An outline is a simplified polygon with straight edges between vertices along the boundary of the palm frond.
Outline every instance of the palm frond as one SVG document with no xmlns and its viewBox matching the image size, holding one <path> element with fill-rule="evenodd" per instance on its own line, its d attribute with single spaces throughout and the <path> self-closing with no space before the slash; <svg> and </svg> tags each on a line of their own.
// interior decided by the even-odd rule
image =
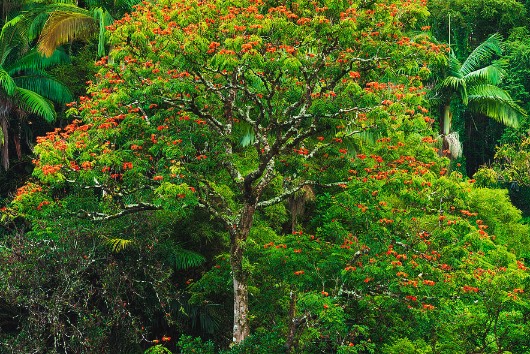
<svg viewBox="0 0 530 354">
<path fill-rule="evenodd" d="M 33 49 L 19 59 L 5 66 L 5 69 L 12 75 L 21 72 L 25 70 L 40 69 L 44 69 L 57 64 L 68 63 L 70 62 L 70 58 L 64 51 L 60 50 L 54 51 L 52 55 L 48 57 L 44 56 L 40 53 L 37 50 Z"/>
<path fill-rule="evenodd" d="M 46 22 L 49 17 L 49 12 L 45 10 L 44 9 L 43 7 L 39 7 L 37 11 L 39 12 L 34 15 L 30 25 L 29 24 L 28 31 L 28 37 L 30 41 L 32 41 L 37 38 L 40 34 Z"/>
<path fill-rule="evenodd" d="M 134 244 L 134 241 L 126 239 L 120 238 L 106 238 L 104 242 L 105 245 L 109 246 L 112 252 L 117 253 L 118 253 L 131 246 Z"/>
<path fill-rule="evenodd" d="M 64 104 L 73 101 L 73 96 L 69 88 L 44 72 L 33 71 L 33 73 L 14 77 L 14 80 L 17 86 L 32 91 L 57 103 Z"/>
<path fill-rule="evenodd" d="M 15 35 L 20 34 L 23 28 L 24 27 L 20 25 L 26 21 L 26 18 L 23 13 L 6 22 L 2 28 L 1 32 L 0 33 L 0 39 L 4 40 L 13 38 Z"/>
<path fill-rule="evenodd" d="M 52 103 L 42 96 L 33 91 L 18 87 L 17 86 L 14 96 L 16 100 L 16 104 L 21 108 L 26 111 L 37 115 L 45 119 L 46 121 L 51 122 L 56 119 L 56 113 L 53 107 Z"/>
<path fill-rule="evenodd" d="M 437 91 L 441 92 L 448 91 L 453 92 L 457 92 L 462 100 L 464 104 L 467 104 L 468 99 L 467 86 L 465 79 L 453 76 L 448 76 L 438 84 Z"/>
<path fill-rule="evenodd" d="M 0 86 L 1 90 L 5 92 L 8 96 L 12 96 L 14 93 L 17 86 L 15 82 L 9 73 L 2 68 L 0 66 Z"/>
<path fill-rule="evenodd" d="M 506 91 L 493 85 L 477 85 L 470 90 L 469 99 L 469 109 L 477 113 L 481 113 L 506 125 L 515 128 L 519 127 L 519 118 L 526 116 L 526 112 L 514 101 Z"/>
<path fill-rule="evenodd" d="M 27 38 L 24 32 L 24 27 L 23 22 L 25 21 L 25 17 L 23 15 L 19 15 L 11 20 L 4 24 L 0 33 L 0 64 L 4 64 L 8 56 L 14 48 L 20 47 L 24 47 L 25 44 L 27 44 Z"/>
<path fill-rule="evenodd" d="M 496 32 L 474 49 L 464 62 L 461 67 L 461 72 L 464 76 L 475 70 L 479 69 L 481 65 L 492 58 L 495 55 L 501 56 L 503 48 L 502 45 L 502 36 Z"/>
<path fill-rule="evenodd" d="M 462 65 L 455 55 L 454 52 L 451 51 L 448 57 L 448 71 L 447 76 L 452 76 L 458 78 L 462 78 L 463 76 L 461 72 L 461 67 Z"/>
<path fill-rule="evenodd" d="M 93 12 L 95 20 L 99 23 L 98 46 L 98 55 L 102 57 L 105 53 L 105 43 L 106 27 L 113 23 L 114 19 L 109 12 L 102 8 L 98 7 L 98 8 L 94 9 Z"/>
<path fill-rule="evenodd" d="M 469 87 L 474 85 L 485 84 L 498 85 L 502 80 L 505 74 L 504 70 L 497 62 L 488 66 L 478 69 L 467 74 L 464 79 Z"/>
<path fill-rule="evenodd" d="M 43 29 L 38 42 L 38 50 L 43 54 L 50 57 L 57 47 L 70 41 L 75 39 L 88 38 L 95 33 L 97 25 L 93 17 L 86 14 L 75 12 L 56 11 L 50 16 Z"/>
</svg>

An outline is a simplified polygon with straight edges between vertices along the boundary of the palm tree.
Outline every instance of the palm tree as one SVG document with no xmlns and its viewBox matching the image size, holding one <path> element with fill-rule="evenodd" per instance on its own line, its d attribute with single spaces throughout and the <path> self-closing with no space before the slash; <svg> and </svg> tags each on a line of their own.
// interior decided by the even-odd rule
<svg viewBox="0 0 530 354">
<path fill-rule="evenodd" d="M 18 25 L 19 19 L 15 18 L 4 25 L 0 34 L 0 162 L 5 170 L 9 169 L 9 123 L 12 118 L 20 119 L 28 114 L 34 114 L 50 122 L 55 119 L 56 113 L 52 101 L 59 103 L 65 103 L 73 100 L 72 95 L 67 87 L 43 71 L 50 66 L 68 61 L 68 57 L 64 52 L 56 51 L 49 57 L 43 57 L 34 49 L 30 49 L 24 27 Z M 19 146 L 16 153 L 20 153 Z"/>
<path fill-rule="evenodd" d="M 440 124 L 441 133 L 444 139 L 444 149 L 448 147 L 453 157 L 461 155 L 461 149 L 457 134 L 451 131 L 451 122 L 452 118 L 451 103 L 456 97 L 470 112 L 481 114 L 493 119 L 507 126 L 515 128 L 519 126 L 519 119 L 527 113 L 510 97 L 509 93 L 498 86 L 501 82 L 504 75 L 504 71 L 500 61 L 493 61 L 494 57 L 502 56 L 502 37 L 498 34 L 493 34 L 476 48 L 466 59 L 462 64 L 451 50 L 448 60 L 448 76 L 436 87 L 436 93 L 442 97 L 443 111 Z"/>
<path fill-rule="evenodd" d="M 105 41 L 106 27 L 114 21 L 114 16 L 120 16 L 127 10 L 131 10 L 133 5 L 140 2 L 140 0 L 115 0 L 111 6 L 114 11 L 111 12 L 105 1 L 101 1 L 96 0 L 88 2 L 88 9 L 81 8 L 72 3 L 68 4 L 63 2 L 52 5 L 47 5 L 44 10 L 46 13 L 46 21 L 39 36 L 38 47 L 39 51 L 48 57 L 60 46 L 76 39 L 89 39 L 93 37 L 98 33 L 98 55 L 101 56 L 105 54 Z"/>
</svg>

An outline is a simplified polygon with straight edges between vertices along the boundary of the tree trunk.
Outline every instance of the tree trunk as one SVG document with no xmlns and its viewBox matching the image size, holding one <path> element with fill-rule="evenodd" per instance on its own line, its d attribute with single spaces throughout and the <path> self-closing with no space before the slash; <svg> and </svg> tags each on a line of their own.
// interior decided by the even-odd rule
<svg viewBox="0 0 530 354">
<path fill-rule="evenodd" d="M 440 152 L 439 153 L 440 156 L 444 156 L 444 151 L 448 150 L 449 148 L 449 143 L 447 137 L 450 133 L 452 120 L 452 116 L 449 104 L 445 104 L 447 105 L 444 105 L 443 114 L 441 125 L 440 127 L 442 136 L 442 147 Z"/>
<path fill-rule="evenodd" d="M 256 208 L 255 204 L 245 204 L 242 211 L 239 223 L 231 233 L 231 239 L 230 260 L 233 280 L 234 296 L 234 314 L 233 337 L 233 343 L 237 344 L 243 341 L 250 333 L 250 329 L 248 315 L 248 276 L 243 268 L 244 246 L 249 234 Z"/>
<path fill-rule="evenodd" d="M 450 109 L 450 105 L 448 104 L 444 106 L 443 118 L 442 127 L 442 133 L 444 136 L 449 134 L 450 132 L 452 116 Z"/>
<path fill-rule="evenodd" d="M 1 163 L 5 171 L 9 168 L 9 151 L 8 136 L 9 138 L 8 131 L 8 116 L 0 113 L 0 127 L 2 131 L 2 139 L 0 139 L 0 155 Z"/>
<path fill-rule="evenodd" d="M 292 286 L 290 293 L 289 319 L 289 331 L 286 342 L 285 346 L 287 354 L 291 353 L 294 345 L 297 327 L 297 322 L 295 317 L 296 315 L 296 293 L 294 288 Z"/>
</svg>

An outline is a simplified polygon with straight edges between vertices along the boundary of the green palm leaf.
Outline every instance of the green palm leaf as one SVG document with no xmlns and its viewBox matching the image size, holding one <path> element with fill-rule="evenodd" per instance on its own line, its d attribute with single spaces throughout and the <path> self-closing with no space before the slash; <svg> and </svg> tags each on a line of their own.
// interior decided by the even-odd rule
<svg viewBox="0 0 530 354">
<path fill-rule="evenodd" d="M 495 55 L 501 56 L 502 52 L 502 36 L 497 33 L 492 35 L 477 47 L 473 51 L 467 58 L 462 65 L 460 71 L 464 76 L 475 70 L 479 69 L 485 62 L 489 60 Z"/>
<path fill-rule="evenodd" d="M 98 55 L 102 57 L 105 53 L 105 41 L 106 27 L 111 24 L 114 20 L 110 13 L 102 8 L 95 8 L 93 12 L 95 20 L 99 23 L 98 46 Z"/>
<path fill-rule="evenodd" d="M 508 126 L 516 128 L 519 126 L 519 117 L 527 115 L 513 100 L 506 91 L 496 86 L 487 84 L 485 85 L 477 85 L 470 89 L 469 96 L 469 109 L 475 112 L 483 114 Z"/>
<path fill-rule="evenodd" d="M 40 9 L 34 9 L 38 11 L 34 16 L 33 19 L 28 27 L 28 37 L 30 41 L 32 41 L 37 38 L 40 34 L 49 16 L 49 14 L 44 8 L 40 7 L 38 8 Z"/>
<path fill-rule="evenodd" d="M 14 93 L 16 88 L 16 84 L 15 82 L 9 73 L 2 68 L 0 66 L 0 85 L 1 89 L 9 96 L 12 96 Z"/>
<path fill-rule="evenodd" d="M 54 51 L 52 55 L 48 57 L 42 55 L 36 50 L 31 50 L 18 60 L 5 66 L 5 69 L 11 74 L 9 75 L 14 75 L 25 70 L 40 69 L 44 69 L 58 64 L 69 63 L 71 58 L 63 51 L 59 50 Z"/>
<path fill-rule="evenodd" d="M 467 103 L 467 87 L 466 80 L 463 78 L 452 76 L 447 76 L 438 86 L 437 91 L 442 91 L 457 92 L 461 98 L 465 105 Z"/>
<path fill-rule="evenodd" d="M 17 102 L 18 106 L 26 111 L 37 115 L 45 119 L 46 121 L 51 122 L 55 120 L 56 114 L 52 103 L 42 96 L 30 90 L 18 87 L 17 86 L 14 97 Z"/>
<path fill-rule="evenodd" d="M 73 101 L 73 95 L 67 87 L 52 77 L 32 75 L 27 75 L 23 76 L 15 77 L 15 81 L 19 87 L 29 90 L 58 103 L 64 104 Z"/>
<path fill-rule="evenodd" d="M 64 104 L 73 101 L 73 96 L 70 90 L 65 85 L 43 72 L 35 72 L 33 73 L 15 77 L 14 80 L 18 87 L 30 90 L 40 95 L 59 103 Z"/>
<path fill-rule="evenodd" d="M 461 68 L 462 64 L 460 62 L 456 57 L 452 51 L 451 51 L 448 58 L 448 76 L 456 77 L 458 78 L 462 78 L 463 76 L 461 72 Z"/>
<path fill-rule="evenodd" d="M 478 69 L 467 74 L 465 77 L 466 82 L 471 86 L 477 84 L 487 83 L 489 84 L 496 85 L 500 84 L 505 73 L 503 68 L 497 63 Z"/>
</svg>

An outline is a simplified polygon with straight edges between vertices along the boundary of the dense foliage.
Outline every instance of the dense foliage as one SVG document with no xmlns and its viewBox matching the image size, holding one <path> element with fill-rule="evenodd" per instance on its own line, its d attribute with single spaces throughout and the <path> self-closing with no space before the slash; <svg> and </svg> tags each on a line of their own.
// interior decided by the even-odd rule
<svg viewBox="0 0 530 354">
<path fill-rule="evenodd" d="M 423 1 L 293 1 L 283 4 L 262 0 L 176 1 L 144 1 L 106 29 L 111 53 L 97 61 L 99 70 L 78 102 L 68 104 L 68 123 L 36 139 L 33 178 L 21 187 L 2 210 L 0 236 L 0 344 L 2 352 L 99 353 L 111 350 L 127 353 L 288 353 L 489 353 L 530 351 L 528 298 L 530 231 L 499 181 L 526 185 L 527 143 L 519 146 L 517 139 L 526 138 L 524 113 L 503 89 L 520 88 L 512 97 L 524 97 L 525 82 L 509 79 L 507 86 L 488 91 L 517 111 L 522 124 L 506 133 L 494 169 L 483 169 L 472 179 L 465 177 L 445 155 L 437 117 L 443 110 L 427 91 L 443 80 L 439 75 L 470 53 L 464 45 L 448 56 L 448 47 L 435 41 L 430 30 L 428 5 Z M 500 38 L 483 32 L 473 47 L 489 37 L 499 46 L 486 55 L 502 56 Z M 512 36 L 508 57 L 518 61 L 517 70 L 526 70 Z M 446 9 L 433 2 L 434 35 Z M 479 1 L 471 1 L 460 13 L 463 19 L 470 14 Z M 460 76 L 464 88 L 480 82 Z M 512 23 L 501 17 L 499 24 L 505 32 Z M 504 72 L 494 77 L 494 84 L 502 87 L 501 76 L 511 76 Z M 500 62 L 490 70 L 500 73 Z"/>
</svg>

